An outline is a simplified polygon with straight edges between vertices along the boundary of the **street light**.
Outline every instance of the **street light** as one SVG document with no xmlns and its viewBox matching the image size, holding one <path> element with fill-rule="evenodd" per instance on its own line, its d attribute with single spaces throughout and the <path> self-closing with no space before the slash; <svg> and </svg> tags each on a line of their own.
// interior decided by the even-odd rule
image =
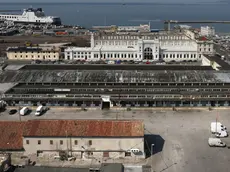
<svg viewBox="0 0 230 172">
<path fill-rule="evenodd" d="M 151 144 L 151 161 L 152 159 L 151 168 L 153 172 L 153 155 L 152 157 L 153 153 L 153 148 L 155 145 L 156 144 Z"/>
</svg>

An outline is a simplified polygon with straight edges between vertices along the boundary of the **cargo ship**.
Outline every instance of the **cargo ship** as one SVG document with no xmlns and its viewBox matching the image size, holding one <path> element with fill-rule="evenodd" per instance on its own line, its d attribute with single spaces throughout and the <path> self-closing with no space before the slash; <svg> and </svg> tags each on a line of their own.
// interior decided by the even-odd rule
<svg viewBox="0 0 230 172">
<path fill-rule="evenodd" d="M 34 24 L 46 24 L 61 25 L 61 21 L 60 17 L 50 16 L 46 16 L 42 8 L 36 8 L 38 9 L 31 8 L 27 8 L 29 9 L 24 9 L 22 15 L 10 14 L 0 14 L 0 22 L 10 21 L 16 23 Z"/>
</svg>

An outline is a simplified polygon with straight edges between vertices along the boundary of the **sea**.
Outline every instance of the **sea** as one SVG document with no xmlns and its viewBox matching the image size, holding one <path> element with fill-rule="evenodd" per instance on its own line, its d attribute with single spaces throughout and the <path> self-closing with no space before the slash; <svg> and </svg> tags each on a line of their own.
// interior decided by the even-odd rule
<svg viewBox="0 0 230 172">
<path fill-rule="evenodd" d="M 205 20 L 230 20 L 230 2 L 226 1 L 217 1 L 219 2 L 205 3 L 0 3 L 0 10 L 20 10 L 31 7 L 36 8 L 41 8 L 45 11 L 46 15 L 52 15 L 61 17 L 63 24 L 72 25 L 79 25 L 87 28 L 91 28 L 93 26 L 104 26 L 109 25 L 132 26 L 151 23 L 151 29 L 163 29 L 164 27 L 163 20 L 183 20 L 189 21 L 196 20 L 200 21 Z M 230 33 L 230 24 L 196 24 L 191 26 L 198 28 L 201 26 L 207 26 L 207 25 L 215 27 L 216 32 L 226 33 Z"/>
</svg>

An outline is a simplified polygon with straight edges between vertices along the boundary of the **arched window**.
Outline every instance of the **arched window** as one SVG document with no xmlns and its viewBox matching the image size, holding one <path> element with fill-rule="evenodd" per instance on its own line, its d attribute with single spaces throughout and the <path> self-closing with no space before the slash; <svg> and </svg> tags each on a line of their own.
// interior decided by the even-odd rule
<svg viewBox="0 0 230 172">
<path fill-rule="evenodd" d="M 145 48 L 144 51 L 144 59 L 147 60 L 152 60 L 153 58 L 152 49 L 148 47 L 149 48 Z"/>
</svg>

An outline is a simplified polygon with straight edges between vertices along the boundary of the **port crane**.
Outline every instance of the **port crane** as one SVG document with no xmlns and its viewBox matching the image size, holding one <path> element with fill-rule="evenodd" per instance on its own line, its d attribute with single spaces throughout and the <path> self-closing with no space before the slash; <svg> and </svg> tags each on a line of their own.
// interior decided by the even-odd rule
<svg viewBox="0 0 230 172">
<path fill-rule="evenodd" d="M 165 20 L 164 22 L 164 26 L 165 30 L 170 30 L 171 24 L 193 24 L 197 23 L 195 24 L 204 23 L 217 23 L 226 24 L 230 24 L 230 21 L 221 21 L 211 20 L 195 21 L 186 21 L 170 20 Z"/>
</svg>

